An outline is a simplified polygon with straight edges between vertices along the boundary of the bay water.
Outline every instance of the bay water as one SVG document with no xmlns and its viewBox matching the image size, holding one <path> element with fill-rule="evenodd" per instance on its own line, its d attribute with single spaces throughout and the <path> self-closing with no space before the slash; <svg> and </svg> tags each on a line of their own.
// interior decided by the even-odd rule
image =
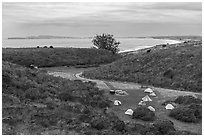
<svg viewBox="0 0 204 137">
<path fill-rule="evenodd" d="M 93 40 L 88 38 L 80 39 L 80 38 L 78 39 L 3 39 L 2 42 L 3 42 L 2 45 L 3 48 L 30 48 L 39 46 L 40 47 L 48 46 L 59 47 L 64 47 L 83 48 L 89 48 L 94 46 L 91 41 Z M 162 39 L 144 38 L 116 38 L 116 40 L 120 42 L 119 48 L 121 52 L 135 50 L 151 47 L 160 44 L 168 44 L 166 43 L 173 44 L 178 43 L 181 41 L 171 40 Z"/>
</svg>

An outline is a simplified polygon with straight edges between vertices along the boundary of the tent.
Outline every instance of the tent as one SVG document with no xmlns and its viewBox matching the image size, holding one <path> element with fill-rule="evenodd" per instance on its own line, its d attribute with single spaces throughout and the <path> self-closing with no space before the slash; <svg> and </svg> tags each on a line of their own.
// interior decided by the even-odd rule
<svg viewBox="0 0 204 137">
<path fill-rule="evenodd" d="M 133 115 L 133 110 L 132 109 L 128 109 L 125 113 L 127 115 Z"/>
<path fill-rule="evenodd" d="M 127 95 L 129 94 L 125 91 L 121 90 L 117 90 L 115 91 L 116 95 Z"/>
<path fill-rule="evenodd" d="M 117 100 L 115 100 L 114 102 L 114 106 L 115 104 L 117 106 L 122 104 L 121 101 Z"/>
<path fill-rule="evenodd" d="M 150 95 L 151 96 L 156 97 L 156 95 L 153 91 Z"/>
<path fill-rule="evenodd" d="M 148 108 L 149 110 L 154 112 L 155 110 L 156 109 L 151 106 L 148 106 Z"/>
<path fill-rule="evenodd" d="M 143 106 L 147 104 L 143 101 L 141 101 L 137 104 L 140 105 L 142 105 Z"/>
<path fill-rule="evenodd" d="M 144 101 L 152 101 L 152 99 L 147 95 L 141 99 Z"/>
<path fill-rule="evenodd" d="M 116 93 L 121 92 L 123 91 L 121 90 L 115 90 Z"/>
<path fill-rule="evenodd" d="M 152 93 L 154 91 L 150 88 L 148 88 L 143 91 L 146 93 Z"/>
<path fill-rule="evenodd" d="M 165 109 L 170 109 L 171 110 L 175 107 L 171 104 L 167 104 L 165 107 Z"/>
</svg>

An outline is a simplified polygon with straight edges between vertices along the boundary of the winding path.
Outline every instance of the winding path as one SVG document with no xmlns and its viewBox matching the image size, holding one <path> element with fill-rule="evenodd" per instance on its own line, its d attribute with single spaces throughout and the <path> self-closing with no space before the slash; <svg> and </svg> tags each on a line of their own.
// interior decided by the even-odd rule
<svg viewBox="0 0 204 137">
<path fill-rule="evenodd" d="M 141 85 L 136 83 L 126 82 L 115 82 L 117 81 L 112 82 L 103 80 L 90 79 L 82 77 L 81 78 L 82 72 L 79 73 L 75 74 L 76 78 L 81 80 L 84 81 L 90 81 L 95 82 L 97 83 L 97 87 L 100 89 L 141 89 Z M 157 91 L 162 95 L 166 97 L 174 97 L 182 95 L 191 95 L 197 97 L 201 97 L 202 95 L 202 93 L 198 93 L 186 91 L 182 91 L 169 89 L 161 88 L 150 86 L 147 87 L 153 88 L 152 89 Z"/>
</svg>

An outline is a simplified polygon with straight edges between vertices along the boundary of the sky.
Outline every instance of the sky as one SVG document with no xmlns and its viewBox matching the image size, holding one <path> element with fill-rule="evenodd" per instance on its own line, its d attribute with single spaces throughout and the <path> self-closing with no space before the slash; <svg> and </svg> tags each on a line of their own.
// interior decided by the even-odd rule
<svg viewBox="0 0 204 137">
<path fill-rule="evenodd" d="M 12 37 L 18 37 L 42 35 L 69 36 L 89 37 L 97 34 L 108 33 L 118 37 L 131 36 L 151 36 L 174 35 L 202 35 L 202 2 L 168 2 L 160 3 L 143 2 L 145 3 L 137 2 L 119 2 L 121 3 L 113 2 L 98 3 L 90 2 L 66 2 L 53 3 L 37 2 L 30 3 L 32 2 L 25 3 L 3 2 L 2 7 L 2 24 L 3 38 Z"/>
</svg>

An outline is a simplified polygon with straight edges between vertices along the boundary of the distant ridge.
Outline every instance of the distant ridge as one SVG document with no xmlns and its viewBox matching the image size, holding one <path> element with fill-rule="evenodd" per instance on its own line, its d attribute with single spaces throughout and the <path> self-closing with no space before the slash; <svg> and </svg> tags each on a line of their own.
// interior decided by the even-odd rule
<svg viewBox="0 0 204 137">
<path fill-rule="evenodd" d="M 44 35 L 37 35 L 39 36 L 35 36 L 21 37 L 10 37 L 7 39 L 84 39 L 87 38 L 85 39 L 89 38 L 93 38 L 91 37 L 72 37 L 62 36 L 58 36 Z"/>
</svg>

